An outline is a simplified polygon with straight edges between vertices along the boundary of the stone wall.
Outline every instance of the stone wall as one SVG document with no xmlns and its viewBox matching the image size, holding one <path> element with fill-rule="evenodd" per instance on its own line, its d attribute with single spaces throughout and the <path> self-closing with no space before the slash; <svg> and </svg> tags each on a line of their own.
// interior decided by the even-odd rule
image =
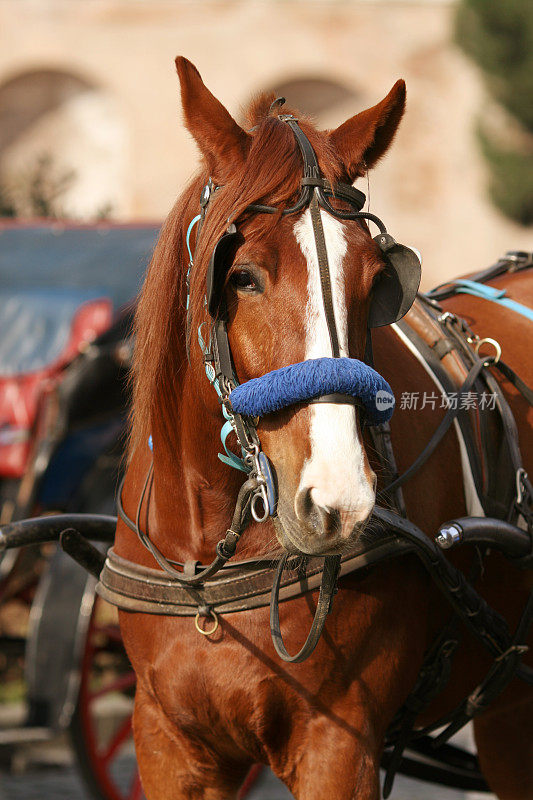
<svg viewBox="0 0 533 800">
<path fill-rule="evenodd" d="M 181 53 L 195 62 L 209 88 L 236 114 L 257 90 L 283 88 L 291 102 L 300 103 L 315 113 L 320 124 L 329 127 L 382 98 L 399 76 L 405 78 L 408 88 L 408 111 L 391 152 L 370 176 L 370 204 L 398 239 L 416 246 L 423 254 L 426 287 L 450 275 L 486 266 L 507 249 L 531 248 L 531 231 L 508 222 L 491 207 L 486 194 L 486 173 L 473 136 L 476 119 L 486 102 L 480 76 L 450 42 L 454 8 L 453 2 L 362 1 L 340 2 L 249 1 L 189 2 L 154 0 L 4 0 L 0 5 L 0 174 L 21 169 L 42 150 L 51 151 L 58 162 L 76 171 L 78 177 L 65 201 L 80 216 L 89 216 L 109 202 L 117 219 L 162 218 L 197 165 L 197 152 L 181 121 L 174 56 Z"/>
</svg>

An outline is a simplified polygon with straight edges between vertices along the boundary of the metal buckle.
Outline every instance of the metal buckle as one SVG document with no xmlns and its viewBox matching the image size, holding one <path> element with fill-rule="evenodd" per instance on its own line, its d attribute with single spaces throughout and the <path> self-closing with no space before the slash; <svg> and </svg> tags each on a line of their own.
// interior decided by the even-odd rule
<svg viewBox="0 0 533 800">
<path fill-rule="evenodd" d="M 213 187 L 213 183 L 210 177 L 207 184 L 203 187 L 200 198 L 200 205 L 202 209 L 205 209 L 209 202 L 211 195 Z"/>
<path fill-rule="evenodd" d="M 514 262 L 517 266 L 523 264 L 533 262 L 533 252 L 523 251 L 507 251 L 505 255 L 502 260 Z"/>
<path fill-rule="evenodd" d="M 528 475 L 524 468 L 521 467 L 517 470 L 516 475 L 516 502 L 517 506 L 521 507 L 524 503 L 524 499 L 530 494 L 526 482 Z"/>
<path fill-rule="evenodd" d="M 438 322 L 442 324 L 447 325 L 450 323 L 457 323 L 457 316 L 451 312 L 447 311 L 438 317 Z"/>
</svg>

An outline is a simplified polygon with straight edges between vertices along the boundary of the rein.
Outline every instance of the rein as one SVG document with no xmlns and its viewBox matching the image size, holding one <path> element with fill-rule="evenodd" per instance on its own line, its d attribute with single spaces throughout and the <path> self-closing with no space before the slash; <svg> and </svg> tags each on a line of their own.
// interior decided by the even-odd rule
<svg viewBox="0 0 533 800">
<path fill-rule="evenodd" d="M 121 497 L 122 483 L 118 492 L 117 507 L 119 517 L 138 537 L 160 566 L 165 576 L 178 583 L 178 596 L 171 591 L 172 605 L 179 607 L 188 605 L 179 594 L 179 589 L 185 590 L 186 602 L 191 600 L 190 592 L 201 587 L 202 591 L 196 593 L 196 627 L 202 633 L 207 633 L 199 626 L 199 617 L 209 616 L 216 622 L 209 634 L 214 632 L 218 626 L 218 616 L 207 599 L 203 584 L 218 573 L 235 553 L 238 542 L 247 522 L 247 513 L 258 485 L 257 477 L 249 478 L 240 488 L 231 526 L 216 547 L 216 556 L 210 565 L 197 569 L 197 561 L 184 562 L 182 572 L 176 569 L 177 564 L 167 559 L 140 526 L 140 516 L 145 495 L 149 498 L 153 475 L 153 464 L 152 460 L 141 494 L 135 521 L 129 518 L 124 509 Z M 287 552 L 280 558 L 272 579 L 269 575 L 269 583 L 272 587 L 270 603 L 272 640 L 278 655 L 285 661 L 300 662 L 309 657 L 318 643 L 337 588 L 341 557 L 336 555 L 325 556 L 320 585 L 319 599 L 310 632 L 304 645 L 295 656 L 290 656 L 283 643 L 279 620 L 280 586 L 289 555 Z M 131 567 L 131 563 L 119 558 L 112 550 L 106 560 L 97 590 L 110 602 L 124 608 L 122 597 L 129 597 L 131 601 L 127 610 L 148 611 L 147 606 L 139 607 L 138 602 L 149 597 L 150 609 L 153 614 L 153 602 L 167 602 L 154 593 L 154 570 L 149 571 L 147 580 L 143 580 L 144 568 L 134 564 L 137 575 L 117 569 L 117 565 Z M 233 604 L 229 610 L 245 610 L 256 606 L 235 606 L 235 586 L 231 585 L 229 596 Z M 140 580 L 143 590 L 140 597 L 131 594 L 132 586 L 138 585 Z M 256 567 L 257 559 L 250 562 L 241 562 L 239 566 Z M 301 593 L 310 590 L 307 585 Z"/>
<path fill-rule="evenodd" d="M 150 538 L 147 531 L 143 531 L 140 525 L 140 516 L 144 499 L 148 492 L 148 499 L 153 479 L 153 462 L 152 460 L 141 494 L 135 521 L 129 518 L 124 509 L 122 499 L 123 479 L 120 485 L 117 497 L 117 509 L 119 518 L 136 534 L 141 542 L 149 551 L 162 569 L 167 575 L 185 585 L 192 586 L 199 586 L 218 572 L 235 553 L 238 541 L 247 523 L 247 514 L 253 493 L 256 491 L 258 483 L 256 478 L 250 478 L 242 484 L 239 491 L 231 524 L 224 538 L 219 541 L 215 548 L 216 554 L 210 565 L 203 567 L 198 574 L 195 570 L 197 561 L 191 561 L 181 565 L 184 571 L 179 571 L 175 568 L 179 563 L 168 560 Z"/>
</svg>

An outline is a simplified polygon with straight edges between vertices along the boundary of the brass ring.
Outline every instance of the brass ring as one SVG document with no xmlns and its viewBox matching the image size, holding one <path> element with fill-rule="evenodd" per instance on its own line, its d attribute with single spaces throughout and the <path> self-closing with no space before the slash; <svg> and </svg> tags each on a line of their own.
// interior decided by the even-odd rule
<svg viewBox="0 0 533 800">
<path fill-rule="evenodd" d="M 479 355 L 479 350 L 482 345 L 486 343 L 493 346 L 496 354 L 492 363 L 496 364 L 500 360 L 502 349 L 500 345 L 497 341 L 492 338 L 487 337 L 482 339 L 478 340 L 475 346 L 475 351 L 476 355 Z"/>
<path fill-rule="evenodd" d="M 214 626 L 210 629 L 203 629 L 199 623 L 200 617 L 200 612 L 197 613 L 195 619 L 195 626 L 198 632 L 205 636 L 210 636 L 215 633 L 218 628 L 219 624 L 219 620 L 218 616 L 214 610 L 210 609 L 209 614 L 203 616 L 210 616 L 214 621 Z"/>
</svg>

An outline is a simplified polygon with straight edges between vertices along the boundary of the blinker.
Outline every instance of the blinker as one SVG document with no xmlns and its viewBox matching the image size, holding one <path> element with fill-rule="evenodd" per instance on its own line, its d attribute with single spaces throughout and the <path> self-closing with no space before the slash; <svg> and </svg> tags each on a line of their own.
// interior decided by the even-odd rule
<svg viewBox="0 0 533 800">
<path fill-rule="evenodd" d="M 378 278 L 372 293 L 368 322 L 369 328 L 386 326 L 399 320 L 408 312 L 415 300 L 419 288 L 421 277 L 421 262 L 415 251 L 404 245 L 398 244 L 389 233 L 381 233 L 374 238 L 381 251 L 385 264 L 385 268 Z"/>
<path fill-rule="evenodd" d="M 368 322 L 370 328 L 386 326 L 399 320 L 408 312 L 416 298 L 421 278 L 421 262 L 416 252 L 411 248 L 396 242 L 390 234 L 383 232 L 373 238 L 381 250 L 385 264 L 385 268 L 378 278 L 372 293 Z M 220 316 L 224 283 L 228 265 L 232 263 L 237 247 L 243 242 L 243 236 L 232 222 L 216 244 L 209 262 L 206 279 L 207 308 L 212 320 Z"/>
<path fill-rule="evenodd" d="M 242 242 L 242 236 L 237 229 L 235 224 L 231 223 L 224 234 L 220 238 L 216 244 L 209 262 L 206 278 L 206 292 L 208 312 L 212 319 L 216 318 L 222 301 L 223 293 L 223 288 L 226 272 L 226 266 L 232 262 L 237 246 Z"/>
</svg>

